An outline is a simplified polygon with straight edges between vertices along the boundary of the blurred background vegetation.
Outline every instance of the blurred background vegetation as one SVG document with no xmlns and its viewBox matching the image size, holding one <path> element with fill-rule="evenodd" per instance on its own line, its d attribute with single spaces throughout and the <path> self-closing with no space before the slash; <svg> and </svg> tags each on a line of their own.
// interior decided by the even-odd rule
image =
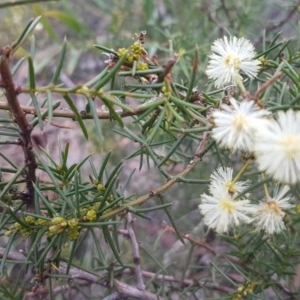
<svg viewBox="0 0 300 300">
<path fill-rule="evenodd" d="M 190 76 L 188 67 L 193 55 L 195 44 L 198 44 L 201 61 L 198 74 L 199 80 L 205 80 L 204 71 L 206 67 L 207 55 L 211 45 L 214 40 L 227 34 L 246 37 L 253 42 L 259 53 L 265 35 L 270 41 L 277 33 L 281 31 L 281 39 L 285 40 L 297 37 L 299 4 L 296 0 L 287 1 L 279 0 L 262 1 L 256 0 L 225 1 L 219 0 L 191 0 L 187 2 L 160 0 L 146 0 L 118 1 L 90 0 L 85 2 L 78 0 L 62 0 L 58 1 L 44 1 L 0 10 L 1 24 L 1 45 L 8 44 L 18 37 L 29 18 L 43 15 L 42 20 L 34 34 L 36 38 L 38 56 L 36 63 L 42 76 L 46 76 L 49 69 L 49 63 L 56 63 L 52 59 L 59 52 L 62 41 L 66 35 L 71 47 L 65 72 L 78 82 L 95 72 L 102 66 L 103 56 L 99 58 L 99 52 L 93 48 L 93 44 L 98 43 L 110 48 L 126 47 L 131 44 L 134 33 L 138 33 L 143 30 L 147 31 L 147 38 L 146 48 L 150 56 L 161 52 L 160 60 L 170 56 L 169 40 L 173 43 L 173 51 L 182 55 L 181 63 L 176 67 L 181 71 L 174 73 L 183 81 Z M 22 56 L 29 47 L 25 47 L 16 54 Z M 93 58 L 98 57 L 99 62 Z"/>
<path fill-rule="evenodd" d="M 43 1 L 26 5 L 7 7 L 0 3 L 0 26 L 1 38 L 0 43 L 2 47 L 14 41 L 21 33 L 28 19 L 42 15 L 42 20 L 34 32 L 36 44 L 34 61 L 37 81 L 37 85 L 42 85 L 50 80 L 57 63 L 63 40 L 66 36 L 68 43 L 68 51 L 60 81 L 69 87 L 88 81 L 104 69 L 106 56 L 102 54 L 93 45 L 98 44 L 115 49 L 131 46 L 136 32 L 147 31 L 145 47 L 150 56 L 157 55 L 162 64 L 174 53 L 180 54 L 180 59 L 174 69 L 174 81 L 184 84 L 190 79 L 195 46 L 199 46 L 199 65 L 195 83 L 200 91 L 205 88 L 206 92 L 213 89 L 205 74 L 209 51 L 214 40 L 229 34 L 250 39 L 256 47 L 257 52 L 262 52 L 267 44 L 281 31 L 277 42 L 285 41 L 291 38 L 290 49 L 299 49 L 299 1 L 272 0 L 268 1 L 254 0 L 191 0 L 187 1 L 175 0 L 114 0 L 110 1 L 100 0 L 63 0 L 59 1 Z M 153 257 L 163 258 L 166 265 L 172 265 L 172 261 L 177 261 L 177 266 L 170 266 L 171 274 L 180 276 L 184 262 L 177 258 L 188 253 L 189 249 L 174 243 L 177 237 L 169 234 L 160 239 L 159 244 L 153 244 L 161 230 L 161 222 L 168 219 L 163 210 L 147 214 L 151 221 L 140 219 L 136 224 L 138 238 L 142 241 L 142 249 L 151 249 Z M 112 130 L 114 127 L 110 121 L 102 121 L 102 130 L 105 138 L 104 144 L 100 145 L 93 128 L 92 121 L 90 127 L 91 141 L 82 148 L 82 134 L 78 137 L 73 130 L 65 130 L 64 143 L 77 137 L 77 144 L 73 145 L 71 159 L 78 162 L 90 152 L 94 152 L 94 159 L 99 161 L 106 152 L 113 150 L 110 165 L 116 165 L 125 157 L 134 151 L 135 145 L 116 135 Z M 195 232 L 200 220 L 200 214 L 197 207 L 200 193 L 204 191 L 205 186 L 179 184 L 164 194 L 165 202 L 174 202 L 172 213 L 181 232 Z M 158 186 L 165 180 L 155 168 L 148 170 L 146 165 L 134 174 L 129 193 L 141 195 Z M 171 172 L 178 173 L 194 154 L 196 144 L 188 140 L 181 151 L 187 155 L 169 162 Z M 204 158 L 201 168 L 197 165 L 190 177 L 201 179 L 207 179 L 216 166 Z M 194 274 L 205 267 L 205 260 L 200 252 L 194 251 L 193 265 L 188 272 Z M 121 185 L 135 168 L 139 169 L 139 161 L 127 162 L 119 178 Z M 142 252 L 143 265 L 150 271 L 156 271 L 155 264 L 146 251 Z M 29 53 L 31 44 L 30 39 L 15 53 L 15 61 Z M 15 78 L 17 84 L 23 85 L 27 84 L 27 71 L 20 69 Z M 47 135 L 46 144 L 56 144 L 58 129 Z M 227 159 L 233 165 L 233 157 L 222 156 L 224 165 Z M 78 254 L 78 263 L 84 264 L 84 258 Z M 123 245 L 123 252 L 127 251 L 126 240 Z M 128 251 L 128 262 L 132 256 Z M 150 200 L 148 205 L 153 204 L 155 200 Z M 81 106 L 79 97 L 77 105 Z M 54 146 L 53 153 L 57 151 Z"/>
</svg>

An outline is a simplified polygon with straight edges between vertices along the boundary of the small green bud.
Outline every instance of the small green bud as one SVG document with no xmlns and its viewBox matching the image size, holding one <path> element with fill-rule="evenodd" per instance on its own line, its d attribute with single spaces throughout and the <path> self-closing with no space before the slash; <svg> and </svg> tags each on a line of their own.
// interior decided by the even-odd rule
<svg viewBox="0 0 300 300">
<path fill-rule="evenodd" d="M 35 221 L 35 225 L 42 226 L 48 225 L 49 223 L 49 221 L 44 219 L 38 219 Z"/>
<path fill-rule="evenodd" d="M 51 225 L 56 225 L 64 223 L 62 222 L 66 222 L 66 221 L 63 217 L 55 217 L 48 223 Z"/>
<path fill-rule="evenodd" d="M 67 222 L 69 227 L 71 227 L 72 228 L 77 226 L 78 224 L 78 220 L 76 219 L 70 219 L 72 220 L 68 220 L 68 222 Z"/>
<path fill-rule="evenodd" d="M 67 238 L 71 241 L 73 241 L 77 239 L 78 239 L 80 231 L 79 233 L 79 228 L 81 227 L 75 227 L 73 228 L 68 230 Z"/>
<path fill-rule="evenodd" d="M 86 215 L 86 219 L 89 221 L 95 221 L 97 218 L 96 211 L 93 209 L 92 209 L 88 211 Z"/>
<path fill-rule="evenodd" d="M 8 237 L 13 233 L 13 230 L 8 230 L 3 234 Z"/>
<path fill-rule="evenodd" d="M 25 223 L 32 225 L 35 224 L 35 218 L 31 216 L 26 216 L 25 221 Z"/>
<path fill-rule="evenodd" d="M 137 68 L 137 70 L 147 70 L 148 68 L 148 64 L 144 62 L 140 63 L 138 63 Z"/>
<path fill-rule="evenodd" d="M 103 185 L 99 183 L 97 186 L 97 190 L 101 191 L 105 191 L 106 189 L 107 188 Z"/>
</svg>

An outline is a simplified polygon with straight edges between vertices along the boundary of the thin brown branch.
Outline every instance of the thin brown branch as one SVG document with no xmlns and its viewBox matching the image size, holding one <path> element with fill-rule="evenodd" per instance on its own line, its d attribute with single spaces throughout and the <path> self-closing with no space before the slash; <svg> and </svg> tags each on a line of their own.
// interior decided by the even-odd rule
<svg viewBox="0 0 300 300">
<path fill-rule="evenodd" d="M 182 233 L 180 235 L 184 238 L 186 239 L 194 245 L 205 248 L 206 249 L 211 252 L 214 256 L 222 257 L 231 262 L 238 265 L 242 265 L 244 264 L 243 262 L 228 255 L 221 253 L 219 253 L 207 243 L 204 241 L 197 240 L 193 238 L 190 235 Z M 169 227 L 166 223 L 162 223 L 162 228 L 167 230 L 167 231 L 172 233 L 177 234 L 174 228 L 170 226 Z"/>
<path fill-rule="evenodd" d="M 36 180 L 36 174 L 35 174 L 37 166 L 35 156 L 32 150 L 33 147 L 31 139 L 32 127 L 27 120 L 24 112 L 21 107 L 17 97 L 17 92 L 13 80 L 9 65 L 10 48 L 5 48 L 0 50 L 1 59 L 0 62 L 0 73 L 2 81 L 3 88 L 4 88 L 9 108 L 19 128 L 20 139 L 25 159 L 26 169 L 26 189 L 23 193 L 23 199 L 27 204 L 26 210 L 34 212 L 34 191 L 33 184 Z"/>
<path fill-rule="evenodd" d="M 117 291 L 118 293 L 124 297 L 131 297 L 135 299 L 152 300 L 163 300 L 163 298 L 156 295 L 147 291 L 146 290 L 142 291 L 123 282 L 116 280 L 114 280 L 114 287 Z"/>
<path fill-rule="evenodd" d="M 283 75 L 283 72 L 281 71 L 275 74 L 260 87 L 256 92 L 254 96 L 254 100 L 257 101 L 259 100 L 261 94 L 271 85 L 278 79 Z"/>
<path fill-rule="evenodd" d="M 146 291 L 141 291 L 136 288 L 114 279 L 113 287 L 109 286 L 107 282 L 107 271 L 102 273 L 97 276 L 95 275 L 75 267 L 71 267 L 68 274 L 71 275 L 73 280 L 79 280 L 97 284 L 110 288 L 114 288 L 118 293 L 124 297 L 131 297 L 135 299 L 154 300 L 162 300 L 162 298 L 156 295 Z M 211 283 L 205 281 L 201 281 L 194 278 L 192 279 L 186 279 L 182 280 L 173 276 L 152 273 L 147 271 L 141 271 L 142 276 L 145 278 L 154 279 L 165 282 L 182 283 L 183 287 L 194 286 L 198 286 L 220 291 L 228 293 L 232 293 L 236 291 L 228 287 L 219 284 Z M 25 256 L 16 251 L 10 251 L 7 256 L 7 259 L 14 260 L 21 262 L 26 262 Z M 271 279 L 268 279 L 273 282 L 284 292 L 288 295 L 292 297 L 294 296 L 294 293 L 290 291 L 287 287 L 283 286 L 281 283 Z M 66 274 L 67 268 L 67 263 L 60 262 L 59 270 L 61 274 Z M 122 274 L 132 274 L 132 270 L 128 268 L 126 269 L 122 269 Z M 5 248 L 0 247 L 0 258 L 2 258 L 5 252 Z M 290 299 L 296 299 L 295 297 Z"/>
<path fill-rule="evenodd" d="M 53 117 L 66 118 L 76 119 L 74 114 L 71 110 L 67 109 L 57 109 L 53 111 Z M 135 109 L 133 112 L 131 111 L 116 110 L 116 113 L 122 118 L 130 116 L 139 115 L 145 112 L 145 110 L 141 109 Z M 21 109 L 25 114 L 36 115 L 36 111 L 34 107 L 30 106 L 26 106 L 20 105 Z M 101 119 L 111 119 L 111 115 L 109 112 L 97 111 L 98 118 Z M 9 110 L 10 108 L 9 104 L 7 103 L 0 102 L 0 110 Z M 81 114 L 82 119 L 93 119 L 93 117 L 91 114 L 87 114 L 83 111 Z M 41 113 L 42 113 L 49 109 L 43 108 L 39 109 Z"/>
<path fill-rule="evenodd" d="M 154 273 L 146 271 L 143 271 L 142 274 L 144 278 L 155 279 L 160 281 L 176 283 L 182 283 L 182 286 L 185 287 L 199 285 L 199 286 L 207 288 L 224 292 L 229 293 L 233 293 L 237 290 L 218 284 L 211 283 L 204 281 L 199 281 L 196 279 L 184 279 L 183 281 L 179 278 L 174 277 L 169 275 L 164 275 L 160 274 L 158 275 Z M 125 270 L 125 274 L 126 272 L 128 270 Z"/>
<path fill-rule="evenodd" d="M 120 300 L 122 299 L 119 293 L 113 292 L 115 293 L 113 293 L 109 295 L 102 299 L 105 300 Z"/>
<path fill-rule="evenodd" d="M 139 244 L 138 244 L 133 226 L 134 221 L 131 214 L 130 211 L 127 215 L 127 228 L 132 247 L 133 256 L 133 260 L 135 267 L 135 274 L 137 283 L 137 287 L 138 289 L 143 291 L 145 290 L 145 286 L 143 280 L 141 267 L 140 263 L 140 259 Z"/>
<path fill-rule="evenodd" d="M 179 180 L 188 174 L 197 164 L 202 158 L 202 154 L 206 152 L 206 144 L 209 137 L 209 132 L 205 132 L 203 135 L 198 147 L 194 156 L 190 161 L 188 165 L 184 169 L 184 170 L 170 179 L 164 184 L 160 187 L 154 190 L 150 190 L 148 194 L 141 196 L 140 197 L 109 212 L 99 217 L 98 221 L 100 221 L 108 219 L 129 209 L 127 208 L 133 206 L 140 205 L 145 202 L 149 199 L 157 196 L 161 194 L 167 190 L 176 183 L 181 181 Z"/>
</svg>

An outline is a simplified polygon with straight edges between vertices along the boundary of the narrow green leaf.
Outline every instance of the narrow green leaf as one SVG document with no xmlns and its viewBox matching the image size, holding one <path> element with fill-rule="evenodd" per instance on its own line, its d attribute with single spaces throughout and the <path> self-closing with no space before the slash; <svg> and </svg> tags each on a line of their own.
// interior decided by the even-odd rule
<svg viewBox="0 0 300 300">
<path fill-rule="evenodd" d="M 157 167 L 160 167 L 165 164 L 165 163 L 171 156 L 176 150 L 181 143 L 182 143 L 185 138 L 186 138 L 187 134 L 182 134 L 178 139 L 173 145 L 169 152 L 167 153 L 163 159 L 158 165 Z"/>
<path fill-rule="evenodd" d="M 108 71 L 108 67 L 106 67 L 102 72 L 95 77 L 91 79 L 91 80 L 83 84 L 83 86 L 90 87 L 97 83 L 98 81 L 99 83 L 99 80 L 105 76 Z"/>
<path fill-rule="evenodd" d="M 70 270 L 72 264 L 73 258 L 74 260 L 75 253 L 77 242 L 77 240 L 76 240 L 72 242 L 71 250 L 69 254 L 67 266 L 66 270 L 66 274 L 68 274 Z"/>
<path fill-rule="evenodd" d="M 35 28 L 36 26 L 39 22 L 41 18 L 41 16 L 38 17 L 34 19 L 31 19 L 26 26 L 24 30 L 19 37 L 14 43 L 12 43 L 11 47 L 13 51 L 11 52 L 15 52 L 23 43 L 32 32 Z"/>
<path fill-rule="evenodd" d="M 122 183 L 122 188 L 120 192 L 120 194 L 124 196 L 124 194 L 131 179 L 136 169 L 133 169 L 130 173 L 125 182 L 124 183 L 123 185 Z"/>
<path fill-rule="evenodd" d="M 111 151 L 106 154 L 105 155 L 102 162 L 97 179 L 99 182 L 103 184 L 104 182 L 103 183 L 104 179 L 103 176 L 104 172 L 109 160 L 110 156 L 112 152 Z"/>
<path fill-rule="evenodd" d="M 180 233 L 176 225 L 175 221 L 174 221 L 172 216 L 167 209 L 168 208 L 164 208 L 165 211 L 175 231 L 177 235 L 177 236 L 182 243 L 185 244 L 184 239 L 182 238 Z M 163 201 L 161 198 L 161 202 L 163 205 Z"/>
<path fill-rule="evenodd" d="M 279 47 L 282 43 L 283 42 L 281 42 L 277 44 L 273 46 L 272 46 L 265 51 L 259 54 L 259 56 L 258 54 L 256 58 L 258 58 L 262 56 L 263 56 L 267 57 L 267 53 L 268 54 L 273 50 Z"/>
<path fill-rule="evenodd" d="M 103 94 L 101 97 L 101 99 L 107 107 L 110 113 L 111 117 L 112 117 L 119 123 L 120 127 L 124 128 L 124 124 L 121 118 L 118 113 L 114 110 L 112 105 L 111 103 L 111 99 L 105 95 Z"/>
<path fill-rule="evenodd" d="M 108 48 L 98 44 L 94 44 L 93 47 L 94 47 L 101 50 L 107 52 L 105 53 L 109 53 L 115 55 L 117 57 L 118 57 L 118 53 L 112 49 Z"/>
<path fill-rule="evenodd" d="M 35 94 L 31 94 L 31 97 L 33 105 L 34 106 L 38 121 L 40 130 L 43 131 L 43 118 L 41 112 L 39 108 L 38 102 L 36 97 Z"/>
<path fill-rule="evenodd" d="M 8 212 L 11 216 L 13 220 L 14 219 L 16 223 L 18 223 L 24 228 L 28 229 L 30 228 L 29 225 L 22 221 L 22 219 L 16 215 L 14 211 L 11 209 L 9 209 Z"/>
<path fill-rule="evenodd" d="M 146 208 L 130 208 L 130 211 L 134 213 L 138 213 L 151 212 L 157 210 L 163 209 L 173 205 L 173 203 L 167 203 L 165 204 L 164 204 L 152 207 Z"/>
<path fill-rule="evenodd" d="M 161 111 L 159 116 L 156 121 L 154 126 L 151 129 L 151 133 L 146 140 L 147 143 L 150 144 L 151 144 L 153 140 L 157 133 L 157 132 L 161 125 L 163 120 L 164 120 L 165 114 L 165 110 L 164 110 L 162 111 Z"/>
<path fill-rule="evenodd" d="M 73 213 L 76 210 L 74 205 L 73 204 L 64 193 L 61 189 L 53 173 L 47 165 L 43 159 L 37 151 L 34 151 L 34 152 L 40 163 L 43 167 L 45 171 L 51 179 L 54 186 L 55 186 L 55 190 L 63 199 L 69 206 L 72 211 L 73 209 Z"/>
<path fill-rule="evenodd" d="M 98 212 L 96 212 L 100 215 L 105 211 L 113 207 L 125 198 L 122 197 L 118 197 L 118 198 L 111 202 L 102 209 L 100 211 L 100 206 Z M 105 195 L 104 198 L 105 199 L 106 199 Z"/>
<path fill-rule="evenodd" d="M 74 104 L 72 100 L 68 95 L 65 95 L 63 96 L 70 108 L 73 112 L 76 118 L 86 139 L 88 139 L 88 133 L 83 121 L 80 115 L 80 114 Z"/>
<path fill-rule="evenodd" d="M 35 38 L 33 34 L 32 36 L 31 42 L 30 53 L 30 57 L 34 58 L 35 54 Z"/>
<path fill-rule="evenodd" d="M 116 221 L 109 221 L 105 222 L 79 222 L 78 225 L 84 227 L 88 227 L 86 228 L 92 227 L 96 228 L 97 227 L 107 226 L 115 224 L 120 224 L 120 222 Z"/>
<path fill-rule="evenodd" d="M 57 82 L 60 76 L 63 66 L 65 59 L 66 52 L 67 46 L 67 41 L 65 37 L 64 40 L 62 48 L 60 55 L 59 61 L 57 65 L 57 67 L 50 82 L 50 86 L 51 84 L 55 85 Z"/>
<path fill-rule="evenodd" d="M 76 171 L 79 171 L 83 164 L 89 159 L 92 154 L 91 154 L 87 156 L 78 164 L 75 164 L 73 169 L 69 168 L 67 172 L 65 177 L 66 177 L 68 181 L 72 181 L 71 180 L 74 175 Z"/>
<path fill-rule="evenodd" d="M 45 149 L 41 148 L 42 152 L 46 155 L 49 160 L 53 165 L 56 169 L 58 166 L 58 165 L 53 159 L 51 156 Z"/>
<path fill-rule="evenodd" d="M 62 153 L 62 158 L 61 165 L 63 169 L 66 169 L 67 167 L 67 162 L 69 150 L 70 143 L 68 142 L 67 141 L 65 148 L 65 149 Z"/>
<path fill-rule="evenodd" d="M 6 261 L 11 248 L 15 239 L 15 237 L 17 233 L 17 231 L 14 231 L 11 236 L 10 236 L 8 241 L 5 247 L 5 250 L 3 255 L 1 259 L 0 272 L 0 276 L 3 276 L 4 274 L 4 270 L 6 266 Z"/>
<path fill-rule="evenodd" d="M 275 56 L 274 56 L 273 60 L 275 60 L 280 56 L 283 51 L 288 45 L 291 41 L 291 39 L 286 41 L 285 41 L 281 48 L 280 48 Z"/>
<path fill-rule="evenodd" d="M 91 231 L 95 246 L 96 246 L 97 254 L 98 252 L 98 259 L 99 259 L 102 266 L 105 266 L 105 257 L 99 242 L 99 238 L 95 233 L 94 228 L 91 228 L 90 231 Z"/>
<path fill-rule="evenodd" d="M 161 263 L 161 262 L 154 257 L 146 248 L 140 245 L 140 249 L 141 249 L 155 262 L 166 275 L 170 274 L 169 273 L 166 269 Z"/>
<path fill-rule="evenodd" d="M 186 273 L 188 269 L 192 256 L 195 246 L 196 245 L 192 244 L 191 243 L 188 255 L 186 262 L 184 266 L 184 269 L 182 271 L 180 283 L 180 285 L 181 287 L 185 278 Z"/>
<path fill-rule="evenodd" d="M 120 162 L 113 171 L 110 175 L 107 181 L 108 182 L 108 186 L 106 186 L 105 194 L 104 194 L 102 203 L 101 204 L 99 207 L 99 211 L 101 211 L 101 210 L 104 206 L 106 199 L 110 196 L 111 190 L 116 181 L 117 177 L 121 171 L 123 167 L 123 163 L 121 162 Z"/>
<path fill-rule="evenodd" d="M 43 228 L 31 238 L 31 244 L 29 245 L 29 249 L 27 254 L 26 257 L 26 262 L 28 263 L 31 261 L 36 261 L 36 257 L 32 257 L 32 253 L 33 255 L 35 251 L 36 252 L 39 247 L 41 243 L 42 238 L 45 233 L 47 230 L 47 228 Z"/>
<path fill-rule="evenodd" d="M 192 68 L 192 75 L 189 81 L 189 85 L 188 90 L 186 94 L 186 96 L 184 100 L 186 102 L 190 102 L 190 98 L 192 94 L 194 86 L 194 81 L 195 83 L 196 76 L 198 69 L 198 47 L 196 44 L 195 50 L 193 63 Z"/>
<path fill-rule="evenodd" d="M 51 216 L 52 217 L 58 214 L 58 213 L 51 204 L 48 200 L 42 193 L 40 190 L 40 188 L 33 183 L 33 188 L 34 186 L 35 191 L 40 198 L 43 202 Z"/>
<path fill-rule="evenodd" d="M 44 250 L 39 257 L 39 259 L 36 264 L 36 267 L 39 267 L 44 261 L 46 257 L 50 252 L 49 252 L 50 250 L 58 239 L 59 239 L 60 235 L 57 235 L 53 236 L 51 240 L 47 246 Z M 59 247 L 58 249 L 60 249 Z"/>
<path fill-rule="evenodd" d="M 53 104 L 51 108 L 50 107 L 45 110 L 45 111 L 41 113 L 41 119 L 43 120 L 45 119 L 48 114 L 49 116 L 49 112 L 51 109 L 51 112 L 60 106 L 61 101 L 59 100 L 54 103 Z M 39 118 L 37 117 L 33 119 L 30 123 L 31 126 L 34 127 L 35 127 L 38 122 L 39 124 Z M 50 125 L 49 119 L 48 122 Z"/>
<path fill-rule="evenodd" d="M 119 58 L 119 60 L 116 64 L 100 81 L 94 88 L 96 89 L 94 90 L 99 90 L 99 89 L 104 87 L 107 82 L 114 76 L 123 64 L 125 61 L 127 57 L 127 51 L 123 56 Z"/>
<path fill-rule="evenodd" d="M 110 246 L 113 253 L 118 262 L 122 265 L 124 264 L 122 262 L 120 256 L 118 252 L 111 236 L 107 226 L 102 226 L 103 233 L 105 237 L 106 240 Z"/>
<path fill-rule="evenodd" d="M 101 146 L 103 145 L 104 139 L 101 127 L 101 124 L 98 116 L 97 113 L 96 106 L 95 108 L 94 102 L 91 97 L 87 97 L 88 103 L 90 110 L 91 114 L 92 114 L 95 126 L 96 132 L 97 137 Z"/>
<path fill-rule="evenodd" d="M 18 169 L 15 175 L 7 182 L 6 183 L 3 189 L 0 194 L 0 199 L 5 195 L 16 181 L 19 176 L 23 173 L 26 167 L 26 165 L 21 166 L 23 167 L 18 168 Z"/>
<path fill-rule="evenodd" d="M 30 89 L 34 90 L 35 88 L 35 77 L 33 61 L 31 56 L 29 56 L 28 59 L 28 68 L 29 66 L 28 71 L 29 71 L 28 76 Z"/>
<path fill-rule="evenodd" d="M 53 106 L 53 102 L 52 93 L 48 90 L 45 92 L 47 93 L 48 107 L 48 113 L 47 117 L 49 124 L 51 124 L 53 116 L 53 109 L 56 109 Z M 59 102 L 60 104 L 60 101 Z"/>
<path fill-rule="evenodd" d="M 145 145 L 145 141 L 132 132 L 128 127 L 124 126 L 123 130 L 124 128 L 124 130 L 128 135 L 128 137 L 136 142 L 138 142 L 143 145 L 144 143 Z"/>
</svg>

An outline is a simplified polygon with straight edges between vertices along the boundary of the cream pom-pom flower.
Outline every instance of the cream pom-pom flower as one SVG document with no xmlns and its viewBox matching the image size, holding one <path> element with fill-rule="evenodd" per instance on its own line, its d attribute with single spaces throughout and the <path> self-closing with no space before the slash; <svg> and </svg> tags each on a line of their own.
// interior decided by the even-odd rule
<svg viewBox="0 0 300 300">
<path fill-rule="evenodd" d="M 218 193 L 218 189 L 224 188 L 224 191 L 234 197 L 245 190 L 249 187 L 250 182 L 249 180 L 245 181 L 234 181 L 233 178 L 233 169 L 229 167 L 220 167 L 213 172 L 210 177 L 211 178 L 211 182 L 209 188 L 210 194 L 214 194 Z"/>
<path fill-rule="evenodd" d="M 291 197 L 289 196 L 284 197 L 289 190 L 289 186 L 287 185 L 280 189 L 279 189 L 278 185 L 275 189 L 274 195 L 272 198 L 268 198 L 262 201 L 258 206 L 253 216 L 254 216 L 253 223 L 257 230 L 263 230 L 270 234 L 277 233 L 285 229 L 285 225 L 283 221 L 283 217 L 285 216 L 285 212 L 283 210 L 289 209 L 293 206 L 290 202 Z"/>
<path fill-rule="evenodd" d="M 223 39 L 217 39 L 213 44 L 211 49 L 213 53 L 209 56 L 210 60 L 206 72 L 209 78 L 214 79 L 216 88 L 222 87 L 222 85 L 236 83 L 242 80 L 240 73 L 242 70 L 246 75 L 252 79 L 256 76 L 259 70 L 260 66 L 260 60 L 254 59 L 256 55 L 254 47 L 249 40 L 245 39 L 246 38 L 229 37 L 229 40 L 225 35 Z"/>
<path fill-rule="evenodd" d="M 234 200 L 230 194 L 224 192 L 224 188 L 219 188 L 220 193 L 212 195 L 202 194 L 201 197 L 202 202 L 199 206 L 199 208 L 204 217 L 204 223 L 209 227 L 216 230 L 216 232 L 220 233 L 224 232 L 228 232 L 229 229 L 242 223 L 249 223 L 252 219 L 247 215 L 253 213 L 253 205 L 250 204 L 248 199 L 238 200 Z"/>
<path fill-rule="evenodd" d="M 288 110 L 287 112 L 279 111 L 277 120 L 269 121 L 270 125 L 258 131 L 255 137 L 255 142 L 254 151 L 259 170 L 264 171 L 279 182 L 289 184 L 295 184 L 296 182 L 300 182 L 300 112 L 296 112 L 292 110 Z"/>
<path fill-rule="evenodd" d="M 232 169 L 228 168 L 224 169 L 220 168 L 212 174 L 211 179 L 210 188 L 209 188 L 211 195 L 203 193 L 201 196 L 201 204 L 198 206 L 203 216 L 204 223 L 209 227 L 216 230 L 218 233 L 227 232 L 229 229 L 242 223 L 249 223 L 252 219 L 248 216 L 254 212 L 253 205 L 251 205 L 246 194 L 242 199 L 238 200 L 234 199 L 236 195 L 246 189 L 248 186 L 248 182 L 232 182 Z"/>
<path fill-rule="evenodd" d="M 231 106 L 224 104 L 221 107 L 222 110 L 215 110 L 212 115 L 213 116 L 215 125 L 212 131 L 212 136 L 220 145 L 222 147 L 228 148 L 234 152 L 238 150 L 249 152 L 253 151 L 254 141 L 254 136 L 257 130 L 258 129 L 267 125 L 267 117 L 269 113 L 267 110 L 261 108 L 252 101 L 243 100 L 240 104 L 233 98 L 230 99 Z"/>
</svg>

